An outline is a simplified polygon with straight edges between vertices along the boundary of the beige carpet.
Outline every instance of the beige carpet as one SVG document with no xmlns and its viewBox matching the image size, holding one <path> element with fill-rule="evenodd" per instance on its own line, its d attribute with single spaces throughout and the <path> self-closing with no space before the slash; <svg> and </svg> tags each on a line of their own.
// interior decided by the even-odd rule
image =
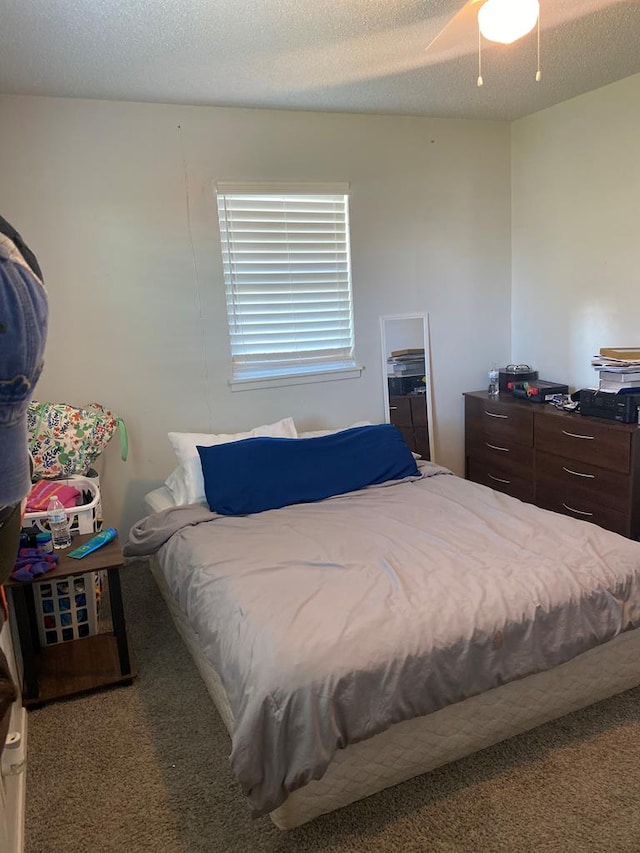
<svg viewBox="0 0 640 853">
<path fill-rule="evenodd" d="M 521 851 L 562 851 L 566 853 L 640 853 L 640 688 L 627 693 L 319 819 L 290 833 L 279 832 L 268 819 L 252 820 L 227 764 L 228 738 L 146 568 L 137 564 L 122 572 L 130 639 L 140 674 L 132 687 L 116 688 L 44 707 L 29 714 L 29 738 L 26 853 L 259 853 L 369 853 L 399 851 L 409 853 L 517 853 Z"/>
</svg>

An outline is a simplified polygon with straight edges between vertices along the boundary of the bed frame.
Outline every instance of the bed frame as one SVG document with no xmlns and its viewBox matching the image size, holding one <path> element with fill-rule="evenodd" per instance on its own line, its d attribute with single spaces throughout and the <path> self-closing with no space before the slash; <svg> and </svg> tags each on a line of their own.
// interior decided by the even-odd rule
<svg viewBox="0 0 640 853">
<path fill-rule="evenodd" d="M 640 628 L 623 634 L 551 670 L 524 678 L 447 707 L 429 715 L 394 725 L 386 731 L 337 752 L 323 777 L 292 793 L 284 804 L 269 815 L 280 829 L 291 829 L 317 817 L 562 716 L 636 686 L 640 683 Z M 196 634 L 187 622 L 171 593 L 156 560 L 152 558 L 149 565 L 175 624 L 190 652 L 229 733 L 234 730 L 234 719 L 220 678 L 203 654 Z"/>
</svg>

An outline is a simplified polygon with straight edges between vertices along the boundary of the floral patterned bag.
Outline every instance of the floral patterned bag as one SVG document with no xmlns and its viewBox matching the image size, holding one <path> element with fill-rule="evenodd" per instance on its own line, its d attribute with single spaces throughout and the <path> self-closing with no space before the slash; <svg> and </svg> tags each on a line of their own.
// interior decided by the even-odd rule
<svg viewBox="0 0 640 853">
<path fill-rule="evenodd" d="M 117 430 L 120 436 L 122 460 L 127 460 L 128 444 L 125 424 L 122 419 L 99 404 L 91 404 L 81 407 L 75 407 L 68 404 L 47 402 L 41 403 L 34 401 L 28 407 L 27 417 L 29 436 L 29 448 L 34 460 L 33 479 L 54 479 L 76 474 L 86 475 L 109 441 Z"/>
</svg>

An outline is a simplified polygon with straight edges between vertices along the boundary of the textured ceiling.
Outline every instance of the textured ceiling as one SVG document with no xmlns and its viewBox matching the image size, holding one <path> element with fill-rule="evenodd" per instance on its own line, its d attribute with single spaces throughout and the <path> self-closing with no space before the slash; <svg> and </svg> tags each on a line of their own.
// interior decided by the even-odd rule
<svg viewBox="0 0 640 853">
<path fill-rule="evenodd" d="M 503 119 L 517 118 L 640 71 L 640 0 L 541 0 L 541 32 L 542 82 L 536 83 L 536 33 L 511 46 L 483 44 L 483 88 L 476 87 L 478 61 L 475 10 L 460 11 L 464 0 L 185 0 L 0 0 L 0 92 L 174 103 Z M 443 35 L 426 49 L 452 18 Z"/>
</svg>

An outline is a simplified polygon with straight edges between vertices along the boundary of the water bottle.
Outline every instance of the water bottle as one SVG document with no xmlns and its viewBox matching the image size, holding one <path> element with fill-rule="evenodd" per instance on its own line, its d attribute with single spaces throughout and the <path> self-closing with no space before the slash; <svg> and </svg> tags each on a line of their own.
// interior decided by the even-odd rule
<svg viewBox="0 0 640 853">
<path fill-rule="evenodd" d="M 50 530 L 53 541 L 53 545 L 55 549 L 60 549 L 68 547 L 71 543 L 71 535 L 68 521 L 65 509 L 58 497 L 54 495 L 49 502 L 47 511 Z"/>
<path fill-rule="evenodd" d="M 488 392 L 489 396 L 494 397 L 499 395 L 499 371 L 494 365 L 488 373 Z"/>
</svg>

